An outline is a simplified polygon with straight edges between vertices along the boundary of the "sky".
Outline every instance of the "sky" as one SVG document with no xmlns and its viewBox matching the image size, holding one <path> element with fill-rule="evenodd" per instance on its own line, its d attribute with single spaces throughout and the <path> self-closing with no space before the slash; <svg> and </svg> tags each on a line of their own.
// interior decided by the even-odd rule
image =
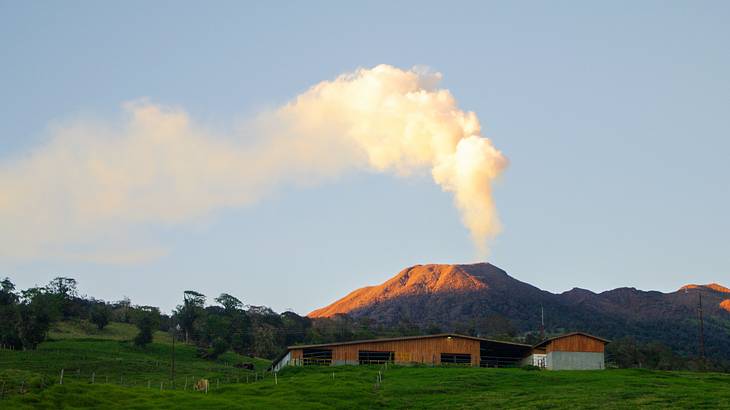
<svg viewBox="0 0 730 410">
<path fill-rule="evenodd" d="M 687 283 L 730 283 L 730 57 L 730 3 L 718 1 L 568 2 L 359 2 L 142 2 L 28 2 L 0 0 L 0 178 L 0 204 L 24 203 L 23 207 L 1 217 L 5 252 L 0 252 L 0 276 L 9 276 L 19 288 L 45 284 L 57 275 L 77 278 L 81 293 L 110 301 L 129 296 L 133 303 L 173 309 L 188 288 L 213 298 L 224 291 L 248 303 L 305 314 L 363 286 L 381 283 L 402 269 L 417 264 L 489 261 L 518 279 L 556 293 L 579 287 L 598 292 L 623 286 L 670 292 Z M 314 178 L 305 172 L 292 182 L 276 183 L 249 199 L 203 203 L 190 214 L 186 197 L 163 202 L 165 208 L 98 224 L 95 219 L 56 221 L 78 190 L 60 189 L 52 177 L 77 178 L 80 186 L 89 182 L 77 172 L 73 154 L 57 162 L 37 153 L 55 146 L 62 152 L 69 142 L 100 162 L 115 160 L 115 151 L 96 144 L 99 133 L 124 128 L 132 106 L 152 115 L 170 115 L 191 127 L 205 148 L 211 135 L 246 135 L 259 119 L 286 106 L 318 83 L 383 64 L 407 71 L 441 73 L 438 89 L 448 89 L 460 111 L 476 113 L 482 133 L 510 162 L 493 182 L 492 193 L 502 231 L 488 241 L 488 255 L 477 252 L 452 194 L 435 183 L 428 168 L 405 174 L 360 166 Z M 235 195 L 236 182 L 208 187 L 216 195 Z M 154 167 L 141 155 L 125 166 L 129 171 Z M 268 174 L 254 165 L 249 174 L 267 180 Z M 331 155 L 344 168 L 354 158 Z M 134 194 L 143 200 L 156 194 L 143 190 Z M 258 133 L 264 146 L 269 133 Z M 156 139 L 155 129 L 143 135 Z"/>
</svg>

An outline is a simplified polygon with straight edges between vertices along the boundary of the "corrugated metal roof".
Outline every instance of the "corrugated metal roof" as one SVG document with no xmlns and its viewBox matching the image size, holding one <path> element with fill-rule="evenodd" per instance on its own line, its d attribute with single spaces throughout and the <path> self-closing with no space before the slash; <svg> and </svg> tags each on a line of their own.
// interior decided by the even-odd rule
<svg viewBox="0 0 730 410">
<path fill-rule="evenodd" d="M 451 333 L 442 333 L 444 334 L 424 335 L 375 339 L 340 342 L 318 344 L 289 346 L 286 350 L 296 349 L 333 346 L 359 344 L 368 343 L 397 341 L 423 339 L 432 338 L 440 338 L 449 337 L 466 339 L 512 345 L 526 347 L 532 347 L 529 345 L 520 343 L 501 341 L 457 334 Z"/>
</svg>

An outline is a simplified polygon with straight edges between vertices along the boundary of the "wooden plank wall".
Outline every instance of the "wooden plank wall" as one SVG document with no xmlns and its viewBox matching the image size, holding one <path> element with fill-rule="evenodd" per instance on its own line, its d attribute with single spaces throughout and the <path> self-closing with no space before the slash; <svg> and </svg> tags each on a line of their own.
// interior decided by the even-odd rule
<svg viewBox="0 0 730 410">
<path fill-rule="evenodd" d="M 291 349 L 290 352 L 290 359 L 294 359 L 301 360 L 303 357 L 303 349 Z"/>
<path fill-rule="evenodd" d="M 554 340 L 547 345 L 547 352 L 556 351 L 579 352 L 604 352 L 605 345 L 604 342 L 582 335 L 572 335 Z"/>
<path fill-rule="evenodd" d="M 362 350 L 379 351 L 395 351 L 395 363 L 422 363 L 440 365 L 440 353 L 450 353 L 471 354 L 472 365 L 478 366 L 480 357 L 480 341 L 455 337 L 450 338 L 444 337 L 442 338 L 432 338 L 379 342 L 371 342 L 349 345 L 333 346 L 333 361 L 357 363 L 358 359 L 358 351 Z"/>
</svg>

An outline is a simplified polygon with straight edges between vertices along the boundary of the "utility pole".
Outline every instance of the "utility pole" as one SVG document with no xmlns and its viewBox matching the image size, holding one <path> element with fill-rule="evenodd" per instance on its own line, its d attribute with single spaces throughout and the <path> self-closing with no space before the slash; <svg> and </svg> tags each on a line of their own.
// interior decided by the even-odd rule
<svg viewBox="0 0 730 410">
<path fill-rule="evenodd" d="M 541 318 L 540 337 L 540 341 L 546 340 L 545 339 L 545 335 L 544 316 L 544 309 L 542 304 L 541 306 Z"/>
</svg>

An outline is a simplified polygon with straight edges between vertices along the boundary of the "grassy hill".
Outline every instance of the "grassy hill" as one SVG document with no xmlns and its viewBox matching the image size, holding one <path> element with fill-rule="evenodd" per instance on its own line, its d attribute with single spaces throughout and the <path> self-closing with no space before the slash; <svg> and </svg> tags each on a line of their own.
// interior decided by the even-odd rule
<svg viewBox="0 0 730 410">
<path fill-rule="evenodd" d="M 287 368 L 276 377 L 261 373 L 269 361 L 244 357 L 230 352 L 213 361 L 196 358 L 194 347 L 177 344 L 175 390 L 170 383 L 171 346 L 169 337 L 163 333 L 156 334 L 154 343 L 144 349 L 136 348 L 127 340 L 135 335 L 135 329 L 125 324 L 113 324 L 100 333 L 83 322 L 61 323 L 50 335 L 52 340 L 42 343 L 37 351 L 0 351 L 0 408 L 106 408 L 188 408 L 192 409 L 221 408 L 553 408 L 631 408 L 641 406 L 652 408 L 730 408 L 730 378 L 729 374 L 624 370 L 556 372 L 507 369 L 400 367 L 355 366 Z M 190 385 L 198 378 L 210 379 L 210 389 L 207 394 L 193 391 Z M 233 367 L 235 363 L 255 363 L 256 372 Z M 60 385 L 60 370 L 64 368 L 64 383 Z M 382 375 L 382 383 L 376 383 L 379 371 Z"/>
<path fill-rule="evenodd" d="M 137 331 L 134 326 L 122 323 L 110 323 L 102 332 L 86 322 L 60 322 L 49 333 L 49 340 L 39 345 L 38 350 L 26 351 L 0 350 L 0 392 L 5 396 L 21 393 L 35 393 L 60 383 L 62 369 L 64 385 L 73 384 L 113 384 L 123 387 L 155 386 L 172 389 L 171 371 L 172 345 L 170 336 L 162 331 L 154 334 L 154 342 L 143 348 L 135 347 L 131 341 Z M 254 379 L 264 371 L 269 364 L 268 360 L 245 357 L 229 351 L 215 360 L 207 360 L 196 357 L 196 348 L 176 342 L 175 351 L 175 388 L 185 388 L 186 380 L 189 386 L 198 378 L 206 378 L 223 383 L 232 383 L 237 380 Z M 253 363 L 255 370 L 251 371 L 234 366 L 243 363 Z"/>
</svg>

